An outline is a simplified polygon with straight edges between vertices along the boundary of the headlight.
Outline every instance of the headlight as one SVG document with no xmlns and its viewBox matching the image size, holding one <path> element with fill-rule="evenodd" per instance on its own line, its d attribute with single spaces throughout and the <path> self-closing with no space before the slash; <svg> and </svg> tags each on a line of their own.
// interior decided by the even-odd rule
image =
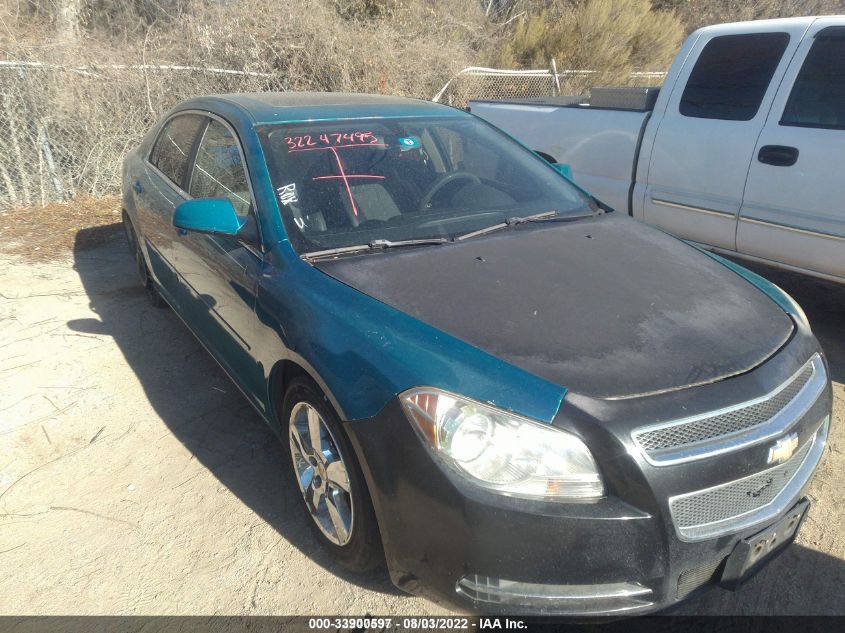
<svg viewBox="0 0 845 633">
<path fill-rule="evenodd" d="M 407 415 L 429 448 L 449 466 L 467 479 L 481 486 L 514 496 L 560 500 L 580 500 L 600 498 L 604 493 L 604 487 L 593 457 L 582 441 L 570 433 L 520 417 L 496 408 L 431 388 L 419 388 L 403 393 L 400 398 Z"/>
</svg>

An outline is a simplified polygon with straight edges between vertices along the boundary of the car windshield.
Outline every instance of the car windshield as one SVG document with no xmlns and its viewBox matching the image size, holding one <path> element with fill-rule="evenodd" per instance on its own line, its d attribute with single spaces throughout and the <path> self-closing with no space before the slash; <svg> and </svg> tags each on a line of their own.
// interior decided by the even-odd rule
<svg viewBox="0 0 845 633">
<path fill-rule="evenodd" d="M 570 216 L 594 212 L 595 206 L 589 198 L 563 178 L 543 160 L 491 126 L 470 116 L 421 118 L 373 119 L 264 125 L 259 130 L 286 230 L 295 249 L 301 254 L 384 241 L 392 243 L 408 240 L 451 239 L 513 218 L 542 214 Z"/>
</svg>

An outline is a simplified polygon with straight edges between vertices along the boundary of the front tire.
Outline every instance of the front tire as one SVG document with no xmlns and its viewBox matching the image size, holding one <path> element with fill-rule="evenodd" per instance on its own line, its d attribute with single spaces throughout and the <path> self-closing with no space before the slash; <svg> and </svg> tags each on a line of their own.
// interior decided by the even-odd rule
<svg viewBox="0 0 845 633">
<path fill-rule="evenodd" d="M 368 571 L 378 566 L 383 556 L 377 524 L 363 475 L 339 419 L 322 391 L 308 378 L 301 377 L 293 380 L 286 392 L 282 412 L 282 418 L 289 445 L 293 475 L 303 498 L 303 507 L 319 541 L 343 567 L 356 572 Z"/>
</svg>

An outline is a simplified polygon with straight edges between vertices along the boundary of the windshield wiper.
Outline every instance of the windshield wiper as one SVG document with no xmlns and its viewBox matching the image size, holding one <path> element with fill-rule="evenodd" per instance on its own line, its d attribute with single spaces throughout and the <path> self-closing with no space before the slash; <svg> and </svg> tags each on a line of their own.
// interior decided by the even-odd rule
<svg viewBox="0 0 845 633">
<path fill-rule="evenodd" d="M 377 239 L 365 244 L 334 248 L 306 253 L 301 256 L 304 259 L 311 260 L 338 255 L 378 251 L 388 249 L 410 246 L 440 245 L 450 242 L 445 238 L 427 238 L 423 239 L 414 239 L 394 241 L 383 239 Z"/>
<path fill-rule="evenodd" d="M 483 235 L 503 229 L 532 222 L 561 221 L 571 221 L 594 216 L 594 213 L 575 215 L 560 215 L 558 211 L 548 211 L 523 217 L 514 217 L 506 219 L 504 222 L 490 226 L 458 236 L 455 241 L 458 241 Z"/>
</svg>

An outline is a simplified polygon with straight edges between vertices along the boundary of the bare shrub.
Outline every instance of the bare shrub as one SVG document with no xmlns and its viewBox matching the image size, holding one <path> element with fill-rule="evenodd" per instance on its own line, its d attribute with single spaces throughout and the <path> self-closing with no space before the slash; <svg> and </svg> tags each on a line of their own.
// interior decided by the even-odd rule
<svg viewBox="0 0 845 633">
<path fill-rule="evenodd" d="M 0 76 L 0 207 L 42 205 L 52 201 L 70 200 L 80 193 L 94 196 L 111 195 L 119 192 L 122 159 L 159 117 L 180 100 L 199 94 L 273 89 L 272 79 L 261 76 L 224 74 L 190 70 L 158 70 L 154 68 L 90 66 L 85 70 L 43 67 L 2 70 Z"/>
<path fill-rule="evenodd" d="M 631 83 L 631 70 L 664 71 L 677 50 L 685 28 L 727 20 L 843 11 L 842 0 L 760 0 L 754 4 L 738 0 L 391 0 L 93 0 L 0 0 L 0 54 L 7 60 L 40 62 L 60 67 L 0 68 L 0 206 L 37 205 L 81 194 L 104 195 L 118 192 L 121 159 L 153 122 L 177 102 L 199 94 L 264 90 L 301 90 L 378 92 L 430 98 L 461 68 L 482 64 L 510 68 L 547 68 L 553 58 L 559 68 L 598 71 L 592 74 L 562 75 L 561 91 L 579 93 L 596 84 Z M 523 95 L 527 88 L 516 80 L 497 78 L 499 94 Z M 160 64 L 199 67 L 207 70 L 157 69 Z M 552 75 L 533 79 L 557 90 Z M 235 69 L 243 74 L 209 73 L 213 68 Z M 464 94 L 455 103 L 474 95 Z"/>
<path fill-rule="evenodd" d="M 393 93 L 429 98 L 453 73 L 475 61 L 478 47 L 487 41 L 485 16 L 480 5 L 457 0 L 381 5 L 390 10 L 379 17 L 369 17 L 375 4 L 341 5 L 333 0 L 304 0 L 271 8 L 263 0 L 245 0 L 239 3 L 195 3 L 175 17 L 147 22 L 144 14 L 113 6 L 108 9 L 119 23 L 108 26 L 97 4 L 91 3 L 93 13 L 78 37 L 67 34 L 46 46 L 44 33 L 56 27 L 49 17 L 16 7 L 2 23 L 18 23 L 11 37 L 3 37 L 2 45 L 11 59 L 57 65 L 0 69 L 0 207 L 37 205 L 71 198 L 81 193 L 97 196 L 119 192 L 121 162 L 124 155 L 161 115 L 181 100 L 201 94 L 271 90 L 336 90 Z M 159 64 L 201 67 L 197 69 L 158 69 Z M 242 74 L 205 71 L 201 69 L 234 68 Z"/>
<path fill-rule="evenodd" d="M 589 81 L 595 83 L 626 82 L 632 70 L 663 70 L 670 64 L 683 36 L 683 29 L 677 17 L 671 12 L 653 10 L 649 0 L 589 0 L 581 3 L 558 2 L 519 22 L 502 48 L 492 56 L 492 64 L 502 66 L 547 66 L 554 58 L 559 68 L 596 70 L 598 74 L 590 77 Z"/>
<path fill-rule="evenodd" d="M 404 95 L 428 96 L 452 74 L 477 60 L 479 48 L 486 43 L 488 30 L 480 4 L 459 0 L 405 3 L 370 0 L 304 0 L 275 7 L 269 17 L 266 0 L 244 0 L 236 5 L 206 4 L 198 6 L 181 20 L 179 29 L 151 27 L 147 37 L 148 54 L 161 58 L 164 51 L 171 59 L 190 60 L 192 64 L 229 67 L 278 74 L 283 88 L 293 90 L 346 90 L 396 93 Z"/>
<path fill-rule="evenodd" d="M 110 37 L 142 31 L 145 26 L 154 23 L 176 22 L 192 9 L 197 0 L 3 0 L 0 4 L 6 8 L 6 14 L 16 16 L 21 27 L 20 20 L 36 21 L 40 27 L 50 26 L 62 36 L 79 36 L 95 31 L 99 37 L 106 35 Z"/>
<path fill-rule="evenodd" d="M 841 0 L 757 0 L 753 1 L 743 0 L 654 0 L 653 4 L 659 9 L 675 11 L 682 21 L 687 32 L 691 31 L 703 26 L 719 23 L 770 18 L 808 16 L 845 13 L 845 2 Z"/>
<path fill-rule="evenodd" d="M 338 13 L 343 17 L 349 19 L 364 19 L 383 18 L 393 13 L 396 3 L 390 0 L 334 0 L 334 4 Z"/>
</svg>

